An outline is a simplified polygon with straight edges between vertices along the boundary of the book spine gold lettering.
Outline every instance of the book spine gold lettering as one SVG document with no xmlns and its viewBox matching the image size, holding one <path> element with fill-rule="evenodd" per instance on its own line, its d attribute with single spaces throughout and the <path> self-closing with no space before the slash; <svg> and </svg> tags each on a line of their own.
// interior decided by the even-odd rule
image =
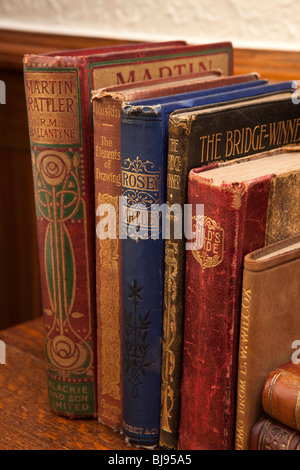
<svg viewBox="0 0 300 470">
<path fill-rule="evenodd" d="M 248 350 L 248 345 L 249 329 L 251 313 L 251 288 L 243 286 L 242 292 L 241 307 L 240 333 L 239 350 L 238 375 L 237 384 L 237 409 L 236 424 L 235 447 L 236 450 L 243 450 L 248 449 L 249 444 L 247 440 L 250 436 L 245 436 L 245 431 L 246 427 L 245 422 L 245 417 L 247 413 L 246 390 L 247 386 Z"/>
<path fill-rule="evenodd" d="M 79 106 L 79 95 L 77 69 L 73 70 L 63 71 L 58 72 L 52 71 L 25 71 L 24 75 L 28 118 L 30 138 L 32 144 L 45 146 L 52 145 L 54 141 L 57 146 L 80 146 L 81 142 L 81 136 Z"/>
<path fill-rule="evenodd" d="M 119 206 L 119 197 L 121 193 L 121 172 L 120 139 L 121 101 L 113 99 L 109 95 L 93 100 L 94 140 L 94 169 L 96 212 L 99 216 L 96 220 L 96 231 L 98 235 L 96 243 L 97 322 L 97 339 L 99 347 L 97 348 L 98 362 L 98 420 L 104 424 L 114 429 L 122 429 L 122 392 L 121 369 L 121 269 L 121 243 L 118 236 Z M 113 208 L 116 223 L 114 233 L 111 233 L 110 224 L 105 207 L 108 205 Z"/>
</svg>

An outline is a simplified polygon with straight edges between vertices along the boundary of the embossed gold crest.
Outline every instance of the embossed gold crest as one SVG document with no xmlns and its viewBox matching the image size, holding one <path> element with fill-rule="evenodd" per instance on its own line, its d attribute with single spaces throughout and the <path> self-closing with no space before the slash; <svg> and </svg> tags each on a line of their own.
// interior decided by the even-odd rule
<svg viewBox="0 0 300 470">
<path fill-rule="evenodd" d="M 197 242 L 198 246 L 203 246 L 199 249 L 192 250 L 192 254 L 199 263 L 204 271 L 205 268 L 212 268 L 220 264 L 223 260 L 224 248 L 224 229 L 218 225 L 216 221 L 206 216 L 201 215 L 196 218 L 193 218 L 194 226 L 194 233 L 196 233 Z"/>
</svg>

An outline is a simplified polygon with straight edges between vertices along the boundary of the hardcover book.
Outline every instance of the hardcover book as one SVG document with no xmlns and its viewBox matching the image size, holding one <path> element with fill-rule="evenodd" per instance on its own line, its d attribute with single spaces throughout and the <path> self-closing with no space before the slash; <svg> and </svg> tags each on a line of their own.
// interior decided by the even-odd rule
<svg viewBox="0 0 300 470">
<path fill-rule="evenodd" d="M 295 424 L 294 418 L 298 394 L 300 390 L 300 366 L 291 366 L 299 375 L 296 376 L 280 367 L 274 372 L 278 364 L 282 364 L 290 360 L 293 353 L 292 344 L 300 338 L 300 323 L 299 319 L 300 303 L 299 283 L 300 279 L 300 235 L 267 246 L 246 255 L 244 261 L 241 301 L 241 311 L 239 341 L 235 449 L 240 451 L 249 449 L 250 432 L 253 425 L 263 413 L 262 394 L 268 374 L 272 372 L 268 379 L 269 386 L 265 387 L 264 399 L 266 404 L 265 411 L 270 416 L 288 425 Z M 275 401 L 277 387 L 280 383 L 281 373 L 286 382 L 281 406 L 275 406 L 276 410 L 288 409 L 287 397 L 293 398 L 293 405 L 290 416 L 294 419 L 287 423 L 278 416 L 272 412 Z M 293 194 L 295 207 L 299 206 L 299 189 Z M 294 376 L 298 381 L 298 391 L 296 392 L 292 385 Z M 296 419 L 300 422 L 300 414 Z"/>
<path fill-rule="evenodd" d="M 252 428 L 250 440 L 250 450 L 276 450 L 280 451 L 289 450 L 300 450 L 300 433 L 277 421 L 272 419 L 265 415 L 259 418 Z"/>
<path fill-rule="evenodd" d="M 49 365 L 48 383 L 50 406 L 57 413 L 72 417 L 96 416 L 97 408 L 95 390 L 96 370 L 95 347 L 96 322 L 95 303 L 95 254 L 93 148 L 92 117 L 90 98 L 92 89 L 138 79 L 142 73 L 142 79 L 149 79 L 166 74 L 181 74 L 186 68 L 190 72 L 196 69 L 221 68 L 225 74 L 232 71 L 232 46 L 227 43 L 204 46 L 188 46 L 180 41 L 167 43 L 145 44 L 72 51 L 56 52 L 38 55 L 25 55 L 24 60 L 24 77 L 35 195 L 43 306 L 45 324 L 47 357 Z"/>
<path fill-rule="evenodd" d="M 104 226 L 105 221 L 104 212 L 107 203 L 114 206 L 117 221 L 119 218 L 119 196 L 121 196 L 121 165 L 120 158 L 121 144 L 120 140 L 121 122 L 121 107 L 123 103 L 138 99 L 182 93 L 188 91 L 219 87 L 225 84 L 242 83 L 254 81 L 258 84 L 258 75 L 254 73 L 242 75 L 223 77 L 218 70 L 178 76 L 103 88 L 93 92 L 94 148 L 94 164 L 96 212 L 98 216 L 96 220 L 98 239 L 96 245 L 97 329 L 98 383 L 98 419 L 104 424 L 117 429 L 122 427 L 122 391 L 121 368 L 121 257 L 121 239 L 110 238 Z M 114 297 L 110 294 L 113 285 Z"/>
<path fill-rule="evenodd" d="M 94 142 L 94 179 L 96 215 L 100 217 L 96 227 L 97 238 L 96 243 L 96 292 L 97 326 L 97 371 L 98 421 L 114 429 L 121 429 L 123 416 L 122 411 L 121 346 L 121 286 L 122 282 L 121 269 L 121 240 L 117 237 L 111 238 L 103 225 L 103 218 L 107 205 L 114 205 L 116 220 L 119 220 L 119 198 L 121 194 L 121 164 L 120 159 L 121 145 L 120 140 L 121 118 L 121 106 L 123 102 L 139 97 L 159 96 L 173 92 L 182 92 L 190 87 L 193 89 L 210 82 L 210 79 L 221 76 L 221 71 L 209 71 L 200 73 L 136 82 L 125 85 L 117 85 L 92 91 Z M 114 296 L 110 295 L 113 288 Z"/>
<path fill-rule="evenodd" d="M 294 348 L 296 343 L 296 351 L 290 349 L 290 355 L 289 361 L 281 364 L 270 371 L 266 378 L 262 393 L 262 402 L 263 410 L 272 418 L 286 425 L 294 430 L 300 431 L 300 412 L 299 408 L 300 396 L 300 383 L 299 338 L 299 319 L 295 319 L 295 330 L 291 338 L 290 347 Z M 295 260 L 298 261 L 293 274 L 295 279 L 294 284 L 297 290 L 294 293 L 295 302 L 294 306 L 295 312 L 294 316 L 296 317 L 296 311 L 299 315 L 299 309 L 300 305 L 299 298 L 299 265 L 300 237 L 298 237 L 298 255 Z M 296 356 L 291 361 L 290 357 L 294 355 Z"/>
<path fill-rule="evenodd" d="M 123 433 L 130 442 L 142 445 L 157 445 L 160 425 L 161 370 L 162 314 L 164 267 L 164 227 L 162 223 L 165 219 L 162 205 L 165 201 L 168 122 L 169 112 L 188 106 L 207 104 L 243 96 L 248 96 L 269 91 L 274 88 L 268 85 L 254 86 L 247 84 L 239 84 L 208 90 L 202 90 L 181 95 L 125 103 L 122 107 L 121 128 L 121 165 L 122 187 L 121 227 L 122 239 L 122 300 L 123 324 L 122 328 L 123 360 Z"/>
<path fill-rule="evenodd" d="M 193 225 L 193 235 L 190 248 L 186 252 L 185 307 L 180 421 L 178 448 L 184 450 L 232 450 L 234 446 L 239 327 L 243 260 L 248 253 L 299 233 L 300 227 L 300 215 L 297 204 L 300 194 L 300 152 L 295 148 L 271 151 L 223 163 L 216 163 L 207 167 L 191 170 L 188 183 L 188 202 L 193 210 L 191 221 Z M 196 204 L 204 205 L 204 213 L 195 214 Z"/>
<path fill-rule="evenodd" d="M 166 203 L 171 206 L 183 208 L 187 201 L 187 174 L 193 168 L 242 157 L 288 144 L 298 145 L 300 140 L 299 127 L 300 108 L 293 103 L 293 87 L 289 93 L 240 100 L 232 103 L 225 102 L 217 105 L 194 109 L 174 111 L 170 116 L 169 125 L 169 141 Z M 161 442 L 172 447 L 176 446 L 180 403 L 180 388 L 182 353 L 182 332 L 184 316 L 185 270 L 185 240 L 176 238 L 174 231 L 173 213 L 170 217 L 170 238 L 165 241 L 165 270 L 164 293 L 164 323 L 162 367 L 163 372 L 162 391 L 162 419 Z"/>
</svg>

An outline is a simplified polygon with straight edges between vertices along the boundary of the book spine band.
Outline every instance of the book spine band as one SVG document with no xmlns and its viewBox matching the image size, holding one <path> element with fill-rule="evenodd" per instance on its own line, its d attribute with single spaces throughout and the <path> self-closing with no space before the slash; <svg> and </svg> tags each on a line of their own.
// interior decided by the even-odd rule
<svg viewBox="0 0 300 470">
<path fill-rule="evenodd" d="M 264 410 L 269 416 L 296 430 L 300 431 L 300 377 L 283 369 L 278 368 L 270 372 L 265 383 L 262 394 L 262 402 Z"/>
</svg>

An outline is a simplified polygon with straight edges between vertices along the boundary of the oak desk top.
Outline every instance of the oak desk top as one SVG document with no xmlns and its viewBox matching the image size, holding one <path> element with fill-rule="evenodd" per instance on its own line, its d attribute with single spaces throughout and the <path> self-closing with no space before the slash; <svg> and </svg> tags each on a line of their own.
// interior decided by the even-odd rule
<svg viewBox="0 0 300 470">
<path fill-rule="evenodd" d="M 121 435 L 103 426 L 96 420 L 71 420 L 57 416 L 50 409 L 48 403 L 48 395 L 46 381 L 46 359 L 44 353 L 43 319 L 38 319 L 15 326 L 0 332 L 0 340 L 4 341 L 6 346 L 6 364 L 0 364 L 0 450 L 130 450 L 124 443 Z"/>
</svg>

